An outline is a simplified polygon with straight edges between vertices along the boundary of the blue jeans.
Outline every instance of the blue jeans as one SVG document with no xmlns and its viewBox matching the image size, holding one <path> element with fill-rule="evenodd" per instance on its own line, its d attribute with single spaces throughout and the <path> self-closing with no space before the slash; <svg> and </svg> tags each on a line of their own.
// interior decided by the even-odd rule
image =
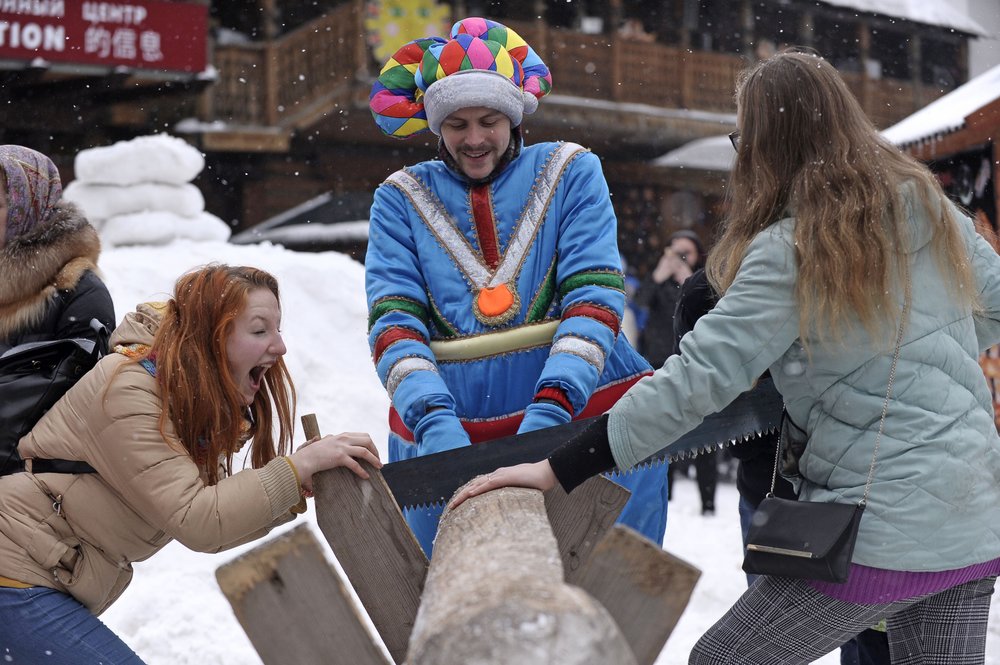
<svg viewBox="0 0 1000 665">
<path fill-rule="evenodd" d="M 0 655 L 12 663 L 43 663 L 50 665 L 144 665 L 142 660 L 89 610 L 69 595 L 49 588 L 37 587 L 22 589 L 0 587 Z"/>
</svg>

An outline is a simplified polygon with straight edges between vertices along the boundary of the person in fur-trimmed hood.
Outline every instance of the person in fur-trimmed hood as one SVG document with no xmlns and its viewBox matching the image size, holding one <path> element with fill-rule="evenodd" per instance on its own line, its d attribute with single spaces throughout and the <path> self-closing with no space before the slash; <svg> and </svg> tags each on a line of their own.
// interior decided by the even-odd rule
<svg viewBox="0 0 1000 665">
<path fill-rule="evenodd" d="M 100 278 L 97 266 L 100 244 L 97 232 L 76 206 L 62 199 L 62 186 L 58 171 L 50 158 L 32 149 L 15 145 L 1 145 L 0 150 L 0 298 L 0 354 L 13 346 L 29 342 L 76 337 L 96 339 L 89 322 L 96 317 L 109 330 L 114 328 L 115 318 L 111 296 Z"/>
</svg>

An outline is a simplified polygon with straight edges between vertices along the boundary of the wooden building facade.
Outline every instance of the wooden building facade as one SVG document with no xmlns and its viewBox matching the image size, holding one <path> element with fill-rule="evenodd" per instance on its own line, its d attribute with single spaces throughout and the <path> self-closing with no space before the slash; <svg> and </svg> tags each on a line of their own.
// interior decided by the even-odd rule
<svg viewBox="0 0 1000 665">
<path fill-rule="evenodd" d="M 485 14 L 517 30 L 552 69 L 554 91 L 525 122 L 527 142 L 565 138 L 584 144 L 602 157 L 619 217 L 622 252 L 638 274 L 651 268 L 666 236 L 678 227 L 694 228 L 708 240 L 723 205 L 725 181 L 719 174 L 702 175 L 652 167 L 650 160 L 691 140 L 726 133 L 736 126 L 732 91 L 738 74 L 748 63 L 786 44 L 811 45 L 838 65 L 876 125 L 887 126 L 964 81 L 968 34 L 885 16 L 868 15 L 818 2 L 799 0 L 455 0 L 441 3 L 452 17 Z M 81 149 L 161 130 L 182 136 L 206 153 L 206 168 L 196 182 L 205 195 L 207 209 L 243 230 L 326 192 L 351 202 L 349 219 L 357 218 L 354 202 L 370 193 L 393 169 L 435 155 L 437 141 L 431 134 L 401 142 L 381 135 L 370 118 L 366 99 L 381 62 L 374 54 L 371 13 L 380 0 L 197 0 L 209 12 L 208 70 L 192 75 L 163 77 L 119 69 L 74 74 L 23 63 L 0 62 L 0 141 L 26 144 L 53 155 L 67 179 L 72 179 L 72 157 Z"/>
</svg>

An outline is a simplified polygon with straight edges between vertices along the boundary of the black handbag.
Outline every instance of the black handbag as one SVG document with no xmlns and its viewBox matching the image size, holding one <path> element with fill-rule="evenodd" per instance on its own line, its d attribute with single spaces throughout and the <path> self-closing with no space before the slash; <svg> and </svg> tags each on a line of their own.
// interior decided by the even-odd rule
<svg viewBox="0 0 1000 665">
<path fill-rule="evenodd" d="M 771 490 L 755 511 L 748 530 L 746 550 L 742 568 L 746 573 L 845 583 L 848 578 L 859 527 L 869 494 L 900 352 L 904 328 L 910 305 L 910 283 L 907 277 L 905 303 L 898 330 L 895 350 L 878 432 L 863 496 L 857 504 L 793 501 L 774 496 L 774 488 L 782 455 L 782 442 L 776 452 Z M 805 449 L 805 443 L 795 457 L 797 472 L 798 458 Z"/>
<path fill-rule="evenodd" d="M 107 330 L 95 318 L 90 325 L 98 332 L 97 341 L 84 338 L 74 338 L 26 343 L 11 348 L 0 356 L 0 476 L 23 470 L 24 465 L 17 451 L 17 443 L 59 399 L 88 371 L 93 368 L 107 348 Z M 34 460 L 32 469 L 34 473 L 45 472 L 83 473 L 94 471 L 90 466 L 82 462 L 59 460 Z"/>
<path fill-rule="evenodd" d="M 742 569 L 748 573 L 819 580 L 840 583 L 846 582 L 855 545 L 858 529 L 865 506 L 863 501 L 858 504 L 803 502 L 768 496 L 763 500 L 754 513 L 748 535 L 748 542 Z"/>
</svg>

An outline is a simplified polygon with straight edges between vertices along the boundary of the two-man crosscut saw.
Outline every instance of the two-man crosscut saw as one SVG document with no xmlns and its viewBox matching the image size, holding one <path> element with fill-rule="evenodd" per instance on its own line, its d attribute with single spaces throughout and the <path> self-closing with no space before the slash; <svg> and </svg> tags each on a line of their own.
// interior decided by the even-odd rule
<svg viewBox="0 0 1000 665">
<path fill-rule="evenodd" d="M 489 473 L 501 467 L 542 460 L 595 419 L 590 418 L 571 422 L 567 424 L 479 443 L 460 448 L 388 464 L 381 468 L 383 476 L 401 507 L 409 508 L 439 504 L 449 499 L 457 489 L 476 476 Z M 686 458 L 727 445 L 754 438 L 776 431 L 780 425 L 783 401 L 770 379 L 765 377 L 754 389 L 743 394 L 718 413 L 707 416 L 701 424 L 662 450 L 643 461 L 639 466 L 643 466 Z"/>
</svg>

